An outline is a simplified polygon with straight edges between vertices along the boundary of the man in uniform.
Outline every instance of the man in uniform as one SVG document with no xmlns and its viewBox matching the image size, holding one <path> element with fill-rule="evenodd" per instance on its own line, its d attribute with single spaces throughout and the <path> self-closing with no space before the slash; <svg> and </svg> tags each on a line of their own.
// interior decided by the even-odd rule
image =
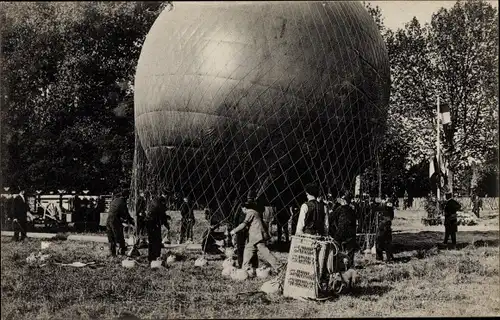
<svg viewBox="0 0 500 320">
<path fill-rule="evenodd" d="M 170 218 L 166 213 L 166 208 L 165 199 L 162 197 L 156 197 L 148 203 L 148 207 L 144 219 L 144 224 L 145 224 L 148 236 L 148 261 L 152 261 L 156 259 L 161 256 L 162 240 L 161 227 L 164 226 L 169 230 L 170 228 L 169 222 Z"/>
<path fill-rule="evenodd" d="M 13 239 L 15 241 L 23 241 L 27 236 L 27 214 L 30 209 L 25 197 L 25 191 L 21 188 L 18 195 L 13 199 L 12 208 L 12 217 L 14 234 Z"/>
<path fill-rule="evenodd" d="M 127 222 L 130 224 L 134 225 L 134 220 L 130 215 L 128 211 L 126 200 L 128 197 L 128 191 L 123 191 L 116 194 L 114 198 L 111 202 L 109 208 L 107 221 L 106 225 L 108 240 L 110 244 L 110 252 L 112 257 L 116 256 L 116 245 L 119 244 L 120 248 L 120 254 L 125 255 L 126 249 L 125 241 L 124 237 L 122 221 Z"/>
<path fill-rule="evenodd" d="M 446 201 L 444 209 L 444 213 L 445 219 L 444 223 L 445 229 L 445 235 L 444 244 L 447 244 L 449 236 L 451 237 L 452 245 L 455 246 L 456 244 L 456 234 L 458 226 L 457 212 L 461 209 L 461 206 L 456 200 L 452 199 L 452 193 L 446 193 Z"/>
<path fill-rule="evenodd" d="M 184 243 L 185 238 L 192 243 L 193 241 L 193 228 L 195 220 L 193 209 L 188 197 L 189 196 L 185 196 L 182 203 L 180 208 L 181 218 L 181 225 L 179 245 L 180 244 Z"/>
<path fill-rule="evenodd" d="M 335 211 L 334 215 L 336 219 L 335 223 L 336 227 L 334 238 L 341 246 L 341 250 L 345 252 L 349 257 L 351 266 L 354 266 L 354 255 L 357 247 L 356 236 L 356 222 L 357 218 L 356 213 L 351 203 L 352 198 L 350 192 L 345 192 L 343 196 L 339 201 L 340 205 Z"/>
</svg>

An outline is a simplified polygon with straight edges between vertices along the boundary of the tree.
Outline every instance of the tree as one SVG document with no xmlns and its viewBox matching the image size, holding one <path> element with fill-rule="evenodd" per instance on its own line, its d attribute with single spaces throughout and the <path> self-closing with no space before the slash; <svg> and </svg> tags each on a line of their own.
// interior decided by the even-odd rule
<svg viewBox="0 0 500 320">
<path fill-rule="evenodd" d="M 115 188 L 121 183 L 128 182 L 134 145 L 132 86 L 135 68 L 142 44 L 150 27 L 165 5 L 160 2 L 84 2 L 56 3 L 42 2 L 38 3 L 14 3 L 2 4 L 3 19 L 2 30 L 2 80 L 5 86 L 7 98 L 2 102 L 2 149 L 9 152 L 2 152 L 2 176 L 8 184 L 21 184 L 35 188 L 52 189 L 56 188 L 81 189 L 90 188 L 98 192 Z"/>
<path fill-rule="evenodd" d="M 484 163 L 496 153 L 498 130 L 496 123 L 498 116 L 497 106 L 498 102 L 498 71 L 496 67 L 498 63 L 498 12 L 489 4 L 483 1 L 457 2 L 452 9 L 440 9 L 432 18 L 431 24 L 421 26 L 416 17 L 406 25 L 404 30 L 399 30 L 386 38 L 390 52 L 392 81 L 390 118 L 402 124 L 401 133 L 409 147 L 408 165 L 416 165 L 431 158 L 435 151 L 436 99 L 438 93 L 442 101 L 450 106 L 452 121 L 448 144 L 444 131 L 442 131 L 443 150 L 448 159 L 451 170 L 455 172 L 454 183 L 459 189 L 466 190 L 465 176 L 470 169 L 470 160 Z"/>
</svg>

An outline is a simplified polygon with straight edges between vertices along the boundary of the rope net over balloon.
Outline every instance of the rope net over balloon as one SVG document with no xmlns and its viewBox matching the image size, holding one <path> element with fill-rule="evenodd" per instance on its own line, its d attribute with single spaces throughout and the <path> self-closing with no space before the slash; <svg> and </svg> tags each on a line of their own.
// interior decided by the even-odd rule
<svg viewBox="0 0 500 320">
<path fill-rule="evenodd" d="M 197 209 L 209 208 L 215 221 L 230 221 L 239 204 L 251 190 L 262 203 L 276 208 L 275 213 L 298 206 L 305 201 L 304 186 L 311 181 L 319 184 L 322 194 L 338 195 L 344 190 L 353 190 L 355 177 L 374 167 L 376 153 L 385 129 L 390 82 L 388 56 L 377 26 L 361 4 L 356 2 L 222 2 L 205 2 L 191 3 L 179 2 L 159 16 L 146 38 L 138 64 L 135 82 L 135 113 L 136 141 L 131 196 L 134 203 L 141 191 L 148 190 L 155 195 L 165 194 L 170 200 L 176 195 L 189 197 Z M 363 185 L 377 185 L 373 175 L 364 176 Z"/>
</svg>

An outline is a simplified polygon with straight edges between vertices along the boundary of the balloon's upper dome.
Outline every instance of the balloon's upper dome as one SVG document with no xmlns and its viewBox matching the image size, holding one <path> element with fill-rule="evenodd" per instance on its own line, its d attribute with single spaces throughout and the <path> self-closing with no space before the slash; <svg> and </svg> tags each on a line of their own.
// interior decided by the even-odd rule
<svg viewBox="0 0 500 320">
<path fill-rule="evenodd" d="M 314 109 L 328 108 L 333 121 L 340 122 L 350 114 L 360 115 L 358 108 L 371 119 L 385 118 L 389 94 L 389 62 L 384 43 L 372 18 L 359 2 L 226 2 L 175 2 L 172 10 L 166 10 L 158 17 L 146 38 L 138 64 L 135 82 L 135 117 L 137 130 L 144 148 L 164 146 L 178 143 L 180 138 L 195 140 L 222 121 L 232 121 L 249 127 L 262 125 L 266 122 L 278 123 L 296 113 L 307 113 Z"/>
</svg>

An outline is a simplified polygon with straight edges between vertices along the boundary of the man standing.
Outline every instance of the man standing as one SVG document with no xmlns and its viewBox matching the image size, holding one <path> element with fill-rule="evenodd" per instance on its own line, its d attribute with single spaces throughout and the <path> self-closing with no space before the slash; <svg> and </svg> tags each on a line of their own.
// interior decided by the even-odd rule
<svg viewBox="0 0 500 320">
<path fill-rule="evenodd" d="M 461 206 L 456 200 L 452 199 L 452 193 L 446 193 L 446 201 L 444 209 L 444 213 L 445 219 L 444 223 L 445 229 L 445 235 L 444 244 L 447 244 L 449 236 L 451 236 L 452 245 L 455 246 L 456 244 L 456 233 L 458 228 L 457 211 L 461 210 Z"/>
<path fill-rule="evenodd" d="M 165 200 L 163 197 L 157 197 L 149 202 L 145 217 L 144 218 L 144 222 L 146 226 L 148 237 L 148 261 L 152 261 L 156 259 L 161 256 L 162 241 L 161 232 L 161 228 L 163 224 L 168 230 L 170 229 L 169 222 L 169 217 L 166 213 L 166 209 Z"/>
<path fill-rule="evenodd" d="M 120 254 L 125 256 L 126 250 L 125 240 L 124 237 L 122 221 L 127 222 L 130 224 L 134 225 L 134 220 L 129 214 L 126 201 L 128 197 L 128 191 L 123 191 L 116 194 L 114 199 L 110 202 L 106 227 L 107 231 L 108 240 L 110 244 L 110 252 L 112 257 L 116 256 L 116 245 L 119 244 L 120 248 Z"/>
<path fill-rule="evenodd" d="M 357 245 L 356 238 L 356 219 L 357 221 L 356 213 L 354 209 L 351 204 L 352 197 L 349 192 L 345 192 L 344 196 L 339 201 L 340 206 L 336 208 L 334 215 L 336 218 L 336 225 L 334 239 L 341 245 L 341 249 L 349 256 L 351 266 L 354 266 L 354 256 L 356 249 Z"/>
<path fill-rule="evenodd" d="M 13 203 L 12 210 L 13 228 L 14 232 L 13 241 L 23 241 L 27 236 L 27 214 L 29 210 L 29 206 L 26 200 L 25 195 L 25 191 L 21 188 L 18 195 L 14 198 Z M 18 237 L 20 233 L 20 238 Z"/>
<path fill-rule="evenodd" d="M 310 183 L 305 186 L 307 201 L 301 206 L 298 219 L 296 233 L 295 231 L 295 235 L 306 234 L 321 236 L 325 235 L 325 221 L 326 217 L 323 204 L 319 204 L 317 200 L 319 193 L 319 188 L 315 183 Z"/>
<path fill-rule="evenodd" d="M 377 230 L 376 239 L 376 260 L 383 260 L 383 252 L 386 251 L 387 261 L 393 261 L 392 246 L 392 221 L 394 218 L 394 210 L 393 206 L 391 202 L 387 202 L 381 215 L 379 225 Z"/>
<path fill-rule="evenodd" d="M 180 244 L 184 243 L 185 238 L 192 243 L 193 241 L 193 228 L 195 220 L 193 209 L 189 201 L 188 196 L 184 196 L 180 209 L 181 217 L 181 225 L 179 245 Z"/>
<path fill-rule="evenodd" d="M 242 205 L 242 209 L 246 216 L 243 222 L 230 232 L 231 237 L 247 228 L 249 231 L 249 239 L 248 243 L 245 247 L 242 267 L 244 271 L 252 268 L 253 260 L 257 252 L 260 252 L 265 260 L 269 263 L 277 274 L 281 266 L 277 258 L 271 253 L 266 244 L 270 237 L 269 236 L 267 225 L 263 221 L 263 207 L 253 202 L 247 202 Z"/>
</svg>

